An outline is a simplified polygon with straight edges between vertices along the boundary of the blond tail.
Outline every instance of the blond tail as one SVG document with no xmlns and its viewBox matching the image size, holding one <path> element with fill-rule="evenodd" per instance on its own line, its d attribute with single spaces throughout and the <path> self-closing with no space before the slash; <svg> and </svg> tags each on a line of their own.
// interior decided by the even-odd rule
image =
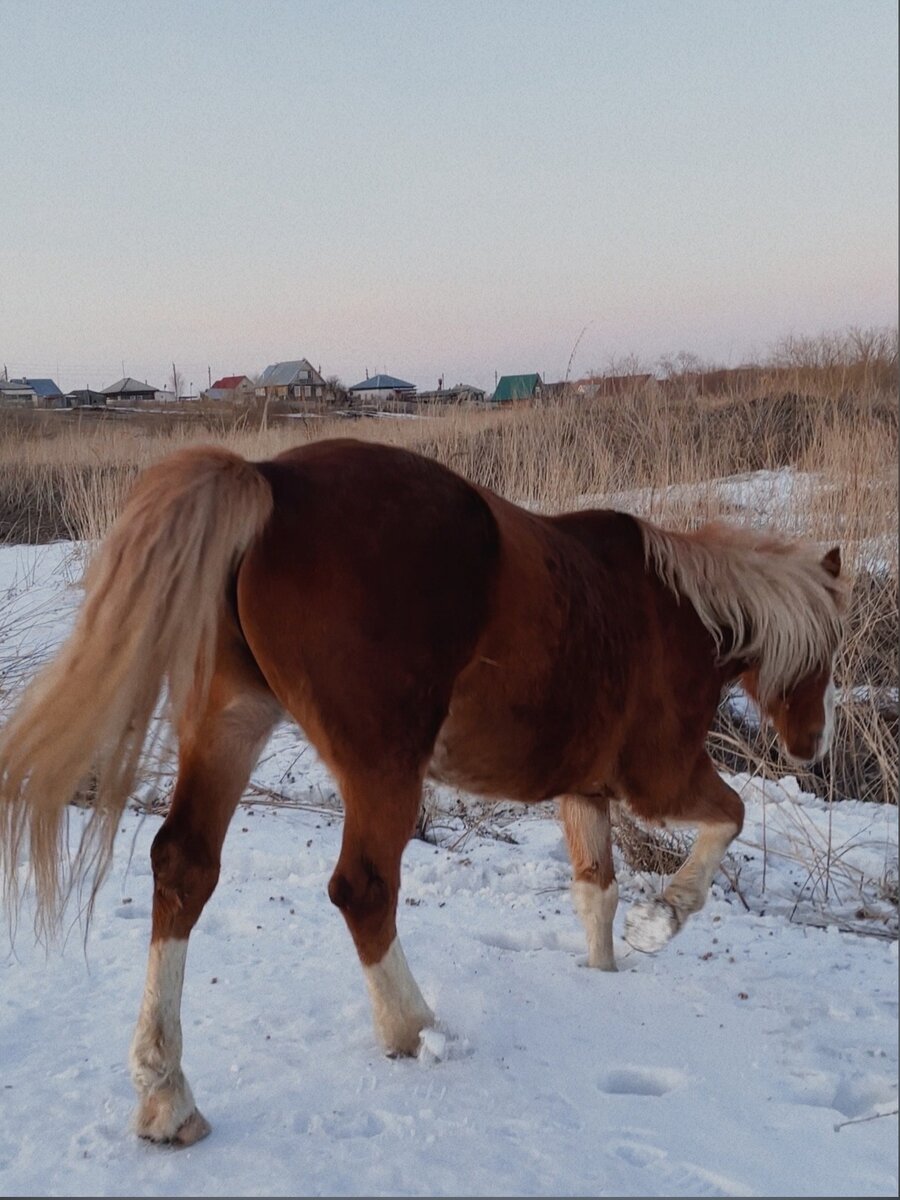
<svg viewBox="0 0 900 1200">
<path fill-rule="evenodd" d="M 144 472 L 87 574 L 85 599 L 70 637 L 29 687 L 0 735 L 0 854 L 11 921 L 18 907 L 18 864 L 26 845 L 37 896 L 36 931 L 52 937 L 71 889 L 90 882 L 91 903 L 108 868 L 118 822 L 133 786 L 147 732 L 165 684 L 172 718 L 176 721 L 193 687 L 205 693 L 226 584 L 238 560 L 267 521 L 273 505 L 269 485 L 251 463 L 221 448 L 198 448 L 179 451 Z M 64 809 L 90 780 L 96 795 L 74 863 L 66 855 Z"/>
</svg>

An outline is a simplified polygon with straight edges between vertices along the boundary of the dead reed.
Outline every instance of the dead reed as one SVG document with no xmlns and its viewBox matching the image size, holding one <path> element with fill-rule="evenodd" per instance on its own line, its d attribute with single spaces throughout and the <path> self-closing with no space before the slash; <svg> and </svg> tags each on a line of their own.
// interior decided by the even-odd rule
<svg viewBox="0 0 900 1200">
<path fill-rule="evenodd" d="M 221 442 L 253 459 L 268 457 L 293 445 L 332 436 L 354 436 L 413 448 L 522 503 L 548 512 L 586 505 L 618 507 L 681 528 L 715 517 L 768 524 L 827 546 L 839 543 L 853 588 L 848 631 L 836 669 L 840 700 L 834 749 L 827 769 L 801 779 L 802 785 L 835 798 L 852 797 L 896 803 L 898 786 L 898 630 L 897 469 L 898 463 L 897 332 L 852 330 L 837 337 L 787 340 L 777 347 L 769 363 L 734 374 L 693 370 L 673 373 L 662 383 L 635 382 L 612 397 L 590 398 L 565 389 L 550 402 L 502 410 L 422 409 L 417 419 L 390 417 L 349 422 L 320 415 L 286 417 L 249 411 L 200 412 L 192 418 L 113 414 L 0 413 L 0 542 L 38 542 L 67 537 L 94 543 L 114 519 L 137 473 L 156 459 L 189 442 Z M 770 740 L 749 716 L 723 706 L 711 738 L 711 749 L 724 767 L 764 774 L 785 773 Z"/>
</svg>

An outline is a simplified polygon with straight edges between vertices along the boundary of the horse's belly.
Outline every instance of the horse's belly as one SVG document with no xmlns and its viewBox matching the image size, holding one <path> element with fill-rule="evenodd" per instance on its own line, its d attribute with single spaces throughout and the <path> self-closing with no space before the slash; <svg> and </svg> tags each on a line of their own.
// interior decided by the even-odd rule
<svg viewBox="0 0 900 1200">
<path fill-rule="evenodd" d="M 475 721 L 448 717 L 438 735 L 428 770 L 430 779 L 482 796 L 497 796 L 512 800 L 533 801 L 544 799 L 549 794 L 545 780 L 527 765 L 529 756 L 517 730 L 505 725 L 495 712 L 491 718 Z"/>
<path fill-rule="evenodd" d="M 466 754 L 465 740 L 461 740 L 455 735 L 448 720 L 442 728 L 435 744 L 428 770 L 428 775 L 432 780 L 479 794 L 485 794 L 491 791 L 492 776 L 496 773 L 496 766 L 491 770 L 487 770 L 488 764 L 482 763 L 481 768 L 477 767 L 474 754 Z"/>
</svg>

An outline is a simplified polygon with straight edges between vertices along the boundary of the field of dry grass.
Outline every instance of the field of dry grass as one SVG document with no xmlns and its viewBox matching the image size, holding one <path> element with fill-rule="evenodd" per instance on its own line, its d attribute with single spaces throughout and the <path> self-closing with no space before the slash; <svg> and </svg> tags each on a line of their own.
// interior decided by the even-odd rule
<svg viewBox="0 0 900 1200">
<path fill-rule="evenodd" d="M 898 495 L 897 332 L 885 341 L 855 347 L 845 339 L 837 352 L 827 341 L 784 344 L 773 372 L 758 371 L 732 394 L 698 395 L 687 375 L 662 389 L 628 388 L 618 397 L 588 401 L 572 395 L 550 405 L 495 411 L 456 410 L 352 421 L 316 416 L 285 418 L 243 413 L 205 413 L 194 418 L 56 413 L 0 413 L 0 539 L 8 542 L 98 538 L 109 527 L 138 471 L 183 444 L 216 441 L 258 460 L 305 441 L 346 435 L 412 447 L 521 503 L 552 512 L 585 504 L 620 507 L 681 528 L 715 517 L 762 522 L 828 545 L 839 543 L 854 587 L 848 632 L 836 673 L 843 697 L 830 769 L 801 781 L 822 793 L 896 802 L 898 711 Z M 721 762 L 733 769 L 778 770 L 774 747 L 765 735 L 724 705 L 711 742 Z"/>
</svg>

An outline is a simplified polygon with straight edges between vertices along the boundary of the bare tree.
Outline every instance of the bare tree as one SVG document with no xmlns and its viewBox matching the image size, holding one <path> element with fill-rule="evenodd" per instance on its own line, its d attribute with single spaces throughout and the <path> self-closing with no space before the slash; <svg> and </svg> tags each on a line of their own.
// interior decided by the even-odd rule
<svg viewBox="0 0 900 1200">
<path fill-rule="evenodd" d="M 633 377 L 647 373 L 638 355 L 634 353 L 629 353 L 622 355 L 610 355 L 607 362 L 607 375 L 617 377 Z"/>
</svg>

